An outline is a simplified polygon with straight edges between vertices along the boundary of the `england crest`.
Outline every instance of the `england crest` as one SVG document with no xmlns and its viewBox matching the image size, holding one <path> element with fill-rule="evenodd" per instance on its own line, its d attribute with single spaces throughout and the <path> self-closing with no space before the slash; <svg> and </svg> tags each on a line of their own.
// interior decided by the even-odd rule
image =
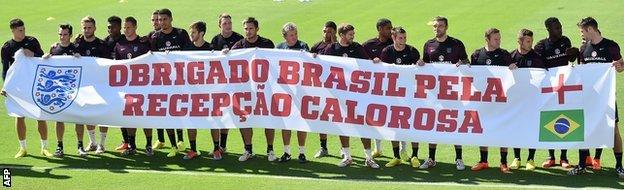
<svg viewBox="0 0 624 190">
<path fill-rule="evenodd" d="M 78 93 L 81 80 L 81 66 L 60 66 L 38 65 L 33 84 L 32 93 L 33 100 L 40 109 L 50 114 L 55 114 L 60 112 L 70 106 L 73 102 Z"/>
</svg>

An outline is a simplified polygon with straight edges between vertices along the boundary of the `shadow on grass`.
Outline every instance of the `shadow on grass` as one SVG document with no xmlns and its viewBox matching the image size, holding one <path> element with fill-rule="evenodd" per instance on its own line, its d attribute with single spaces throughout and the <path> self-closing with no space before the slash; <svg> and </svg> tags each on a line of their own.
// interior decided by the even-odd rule
<svg viewBox="0 0 624 190">
<path fill-rule="evenodd" d="M 434 183 L 438 182 L 477 185 L 483 183 L 497 184 L 538 185 L 556 186 L 569 188 L 582 187 L 624 188 L 618 181 L 613 168 L 605 168 L 597 172 L 579 176 L 566 176 L 566 171 L 558 168 L 534 171 L 514 170 L 512 174 L 503 174 L 495 167 L 479 172 L 472 172 L 468 167 L 466 171 L 456 171 L 454 164 L 439 162 L 436 167 L 428 170 L 417 170 L 406 164 L 387 169 L 383 165 L 389 160 L 383 157 L 377 161 L 383 167 L 377 170 L 369 168 L 363 166 L 363 157 L 354 157 L 356 164 L 346 168 L 337 167 L 338 157 L 334 156 L 327 158 L 316 159 L 310 157 L 308 163 L 300 164 L 295 157 L 291 161 L 286 163 L 268 162 L 266 155 L 256 155 L 253 159 L 246 162 L 239 162 L 237 157 L 241 154 L 228 153 L 224 155 L 222 160 L 216 161 L 206 152 L 192 160 L 183 160 L 181 155 L 168 159 L 165 151 L 155 151 L 155 155 L 150 157 L 144 155 L 143 150 L 139 150 L 139 154 L 131 156 L 123 157 L 117 152 L 110 151 L 106 154 L 98 155 L 91 154 L 86 157 L 80 157 L 73 155 L 67 155 L 62 159 L 33 156 L 29 157 L 46 161 L 60 166 L 51 168 L 32 168 L 35 166 L 21 165 L 8 165 L 0 164 L 4 167 L 14 168 L 13 175 L 26 177 L 60 179 L 67 179 L 72 176 L 50 174 L 50 171 L 57 169 L 90 169 L 107 170 L 113 173 L 127 173 L 131 170 L 153 170 L 167 172 L 204 172 L 238 174 L 258 174 L 276 176 L 300 177 L 318 179 L 353 180 L 384 182 L 423 182 Z M 335 160 L 335 164 L 327 160 Z"/>
</svg>

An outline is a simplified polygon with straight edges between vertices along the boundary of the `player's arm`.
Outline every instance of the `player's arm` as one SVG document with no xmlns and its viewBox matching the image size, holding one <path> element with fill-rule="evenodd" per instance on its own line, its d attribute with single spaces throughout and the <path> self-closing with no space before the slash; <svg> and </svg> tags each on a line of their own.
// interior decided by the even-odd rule
<svg viewBox="0 0 624 190">
<path fill-rule="evenodd" d="M 1 51 L 1 58 L 3 67 L 3 71 L 2 76 L 3 80 L 5 79 L 6 75 L 7 72 L 10 65 L 11 57 L 13 55 L 8 55 L 9 53 L 9 47 L 8 43 L 5 43 L 2 48 Z"/>
</svg>

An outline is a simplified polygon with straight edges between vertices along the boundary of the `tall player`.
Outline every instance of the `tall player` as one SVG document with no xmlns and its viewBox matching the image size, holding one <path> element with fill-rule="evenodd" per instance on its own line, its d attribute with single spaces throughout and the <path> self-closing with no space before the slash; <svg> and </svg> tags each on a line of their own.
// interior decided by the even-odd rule
<svg viewBox="0 0 624 190">
<path fill-rule="evenodd" d="M 161 30 L 154 33 L 151 37 L 151 51 L 167 51 L 184 50 L 191 45 L 190 39 L 188 34 L 186 30 L 174 27 L 172 25 L 173 18 L 170 9 L 165 8 L 158 11 L 158 20 Z M 185 147 L 183 140 L 183 129 L 167 129 L 167 133 L 172 147 L 167 157 L 174 157 L 178 151 L 183 151 Z M 176 145 L 176 132 L 179 140 Z"/>
<path fill-rule="evenodd" d="M 217 50 L 230 49 L 234 44 L 244 38 L 242 35 L 232 30 L 232 24 L 231 17 L 228 13 L 224 13 L 219 16 L 218 24 L 220 31 L 220 33 L 214 36 L 211 41 L 212 49 Z M 222 154 L 226 152 L 227 148 L 227 140 L 229 129 L 211 129 L 211 134 L 213 138 L 213 143 L 220 145 L 213 151 L 213 159 L 220 160 L 222 156 Z"/>
<path fill-rule="evenodd" d="M 52 45 L 50 49 L 48 54 L 44 55 L 43 58 L 46 59 L 52 56 L 63 55 L 74 55 L 76 47 L 71 41 L 72 36 L 73 32 L 73 27 L 68 24 L 60 24 L 58 32 L 59 38 L 59 42 Z M 56 121 L 56 125 L 57 147 L 54 153 L 54 157 L 58 157 L 59 158 L 64 156 L 64 152 L 63 139 L 65 128 L 65 123 Z"/>
<path fill-rule="evenodd" d="M 376 26 L 378 33 L 377 37 L 368 40 L 362 44 L 362 45 L 371 59 L 379 61 L 381 52 L 385 48 L 393 43 L 391 35 L 392 25 L 391 21 L 385 18 L 382 18 L 377 21 Z M 372 157 L 377 157 L 381 156 L 382 151 L 381 140 L 375 138 L 375 149 Z"/>
<path fill-rule="evenodd" d="M 512 61 L 510 53 L 507 50 L 500 48 L 501 38 L 500 32 L 497 28 L 492 28 L 485 31 L 485 36 L 486 45 L 482 48 L 478 49 L 472 54 L 471 59 L 471 65 L 494 66 L 510 66 Z M 486 169 L 489 167 L 488 160 L 488 147 L 484 146 L 480 146 L 480 161 L 475 165 L 472 168 L 473 171 L 478 171 Z M 509 168 L 507 164 L 507 147 L 501 147 L 500 152 L 501 160 L 500 171 L 504 173 L 509 173 Z"/>
<path fill-rule="evenodd" d="M 11 20 L 9 23 L 13 38 L 4 43 L 1 50 L 1 56 L 3 67 L 3 80 L 5 79 L 8 70 L 15 60 L 13 56 L 20 49 L 24 48 L 24 54 L 29 57 L 40 57 L 44 54 L 39 42 L 35 37 L 30 36 L 26 36 L 25 26 L 23 21 L 17 18 Z M 16 155 L 13 157 L 18 158 L 23 157 L 27 155 L 26 144 L 26 126 L 24 117 L 16 117 L 15 124 L 17 132 L 20 148 Z M 38 119 L 37 124 L 41 142 L 41 154 L 47 157 L 51 157 L 52 155 L 47 149 L 47 123 Z M 1 94 L 6 97 L 7 96 L 6 92 L 2 89 Z"/>
<path fill-rule="evenodd" d="M 298 39 L 298 33 L 297 28 L 295 24 L 291 22 L 285 24 L 282 28 L 282 34 L 285 40 L 285 41 L 277 45 L 275 49 L 285 49 L 305 51 L 308 52 L 309 50 L 308 44 Z M 284 146 L 284 151 L 283 155 L 279 158 L 279 162 L 287 162 L 291 160 L 290 142 L 291 138 L 291 130 L 282 129 L 282 138 Z M 297 131 L 298 149 L 299 147 L 298 161 L 301 163 L 306 163 L 307 161 L 305 154 L 305 143 L 307 135 L 307 132 L 303 131 Z"/>
<path fill-rule="evenodd" d="M 274 43 L 270 40 L 266 38 L 260 36 L 256 33 L 259 31 L 259 24 L 257 20 L 253 17 L 249 17 L 243 21 L 243 24 L 245 32 L 245 37 L 237 42 L 232 46 L 232 49 L 255 48 L 253 47 L 264 48 L 275 48 Z M 239 157 L 239 161 L 247 161 L 253 157 L 252 144 L 253 128 L 241 128 L 240 131 L 244 142 L 244 146 L 245 152 Z M 265 133 L 267 144 L 267 157 L 270 162 L 274 161 L 278 158 L 275 155 L 273 148 L 274 136 L 274 129 L 269 129 L 265 129 Z M 227 50 L 224 52 L 227 53 Z"/>
<path fill-rule="evenodd" d="M 437 16 L 431 22 L 435 36 L 434 38 L 427 41 L 424 46 L 423 51 L 423 57 L 422 61 L 426 63 L 456 64 L 457 65 L 468 63 L 468 57 L 463 42 L 448 35 L 447 30 L 449 26 L 447 17 Z M 437 144 L 429 143 L 429 156 L 419 168 L 424 169 L 433 168 L 436 164 L 435 154 L 436 152 Z M 456 170 L 465 170 L 465 165 L 462 158 L 462 149 L 461 145 L 455 145 L 455 154 Z"/>
<path fill-rule="evenodd" d="M 518 34 L 518 44 L 517 49 L 511 52 L 512 62 L 509 69 L 524 68 L 540 68 L 544 69 L 546 68 L 542 57 L 533 50 L 533 32 L 527 29 L 521 29 Z M 514 159 L 509 166 L 510 169 L 519 169 L 521 166 L 520 148 L 514 148 Z M 536 167 L 534 160 L 535 153 L 536 149 L 529 149 L 529 153 L 527 159 L 526 166 L 526 170 L 534 170 Z"/>
<path fill-rule="evenodd" d="M 89 56 L 103 58 L 110 58 L 111 55 L 104 41 L 99 38 L 95 36 L 96 27 L 96 23 L 95 19 L 89 16 L 85 16 L 81 21 L 82 30 L 82 34 L 77 37 L 74 42 L 76 46 L 76 52 L 82 56 Z M 85 151 L 95 151 L 96 154 L 101 154 L 105 152 L 105 145 L 107 133 L 108 128 L 100 126 L 100 140 L 99 145 L 96 141 L 95 131 L 96 125 L 92 124 L 87 124 L 87 128 L 88 136 L 90 141 L 89 145 Z M 76 131 L 79 143 L 79 152 L 78 154 L 82 156 L 87 155 L 81 152 L 82 144 L 82 139 L 84 132 L 84 128 L 82 124 L 76 124 Z"/>
<path fill-rule="evenodd" d="M 624 61 L 621 55 L 619 45 L 612 40 L 603 37 L 599 29 L 597 21 L 591 17 L 585 17 L 577 25 L 581 33 L 582 37 L 587 42 L 580 47 L 579 63 L 583 64 L 594 63 L 603 63 L 612 64 L 618 73 L 624 71 Z M 622 166 L 622 141 L 618 125 L 619 120 L 617 110 L 617 106 L 616 104 L 614 140 L 614 146 L 613 150 L 616 160 L 615 171 L 619 178 L 624 178 L 624 170 Z M 568 172 L 568 175 L 576 175 L 584 173 L 586 165 L 585 162 L 586 158 L 589 157 L 589 149 L 579 149 L 579 165 Z"/>
<path fill-rule="evenodd" d="M 546 19 L 544 23 L 548 33 L 548 37 L 539 41 L 534 48 L 537 53 L 542 56 L 546 69 L 550 68 L 568 65 L 570 62 L 574 62 L 578 56 L 578 48 L 572 47 L 570 39 L 562 34 L 562 25 L 556 17 L 551 17 Z M 542 167 L 549 168 L 555 165 L 555 149 L 548 149 L 549 156 L 548 159 L 542 163 Z M 571 168 L 567 156 L 567 149 L 561 149 L 560 162 L 561 167 L 566 168 Z"/>
<path fill-rule="evenodd" d="M 335 43 L 334 43 L 326 47 L 322 54 L 328 55 L 348 57 L 364 59 L 370 59 L 369 55 L 367 54 L 365 49 L 358 43 L 353 41 L 355 36 L 355 29 L 352 25 L 344 23 L 338 28 L 339 40 Z M 338 166 L 341 167 L 345 167 L 351 165 L 353 162 L 353 160 L 350 153 L 349 136 L 339 136 L 341 144 L 343 158 Z M 365 161 L 364 166 L 374 168 L 379 168 L 379 166 L 374 160 L 372 156 L 371 143 L 371 139 L 365 138 L 361 138 L 361 141 L 365 150 Z"/>
<path fill-rule="evenodd" d="M 133 17 L 125 17 L 123 24 L 123 31 L 124 35 L 117 43 L 113 49 L 115 59 L 120 60 L 130 59 L 135 58 L 148 52 L 150 49 L 149 42 L 141 40 L 141 37 L 137 35 L 137 20 Z M 137 150 L 136 139 L 136 128 L 126 128 L 127 134 L 127 141 L 128 145 L 126 149 L 123 150 L 122 155 L 128 156 L 136 154 Z M 152 147 L 152 129 L 148 128 L 144 128 L 143 130 L 146 137 L 146 143 L 145 147 L 146 155 L 151 156 L 154 154 Z"/>
<path fill-rule="evenodd" d="M 324 24 L 323 31 L 323 39 L 315 44 L 314 44 L 310 50 L 310 52 L 314 54 L 315 55 L 319 54 L 323 54 L 324 49 L 328 46 L 338 41 L 336 36 L 337 32 L 337 28 L 336 24 L 332 21 L 328 21 Z M 320 147 L 320 148 L 314 156 L 316 158 L 320 158 L 328 155 L 327 142 L 327 134 L 319 133 Z"/>
<path fill-rule="evenodd" d="M 396 27 L 391 30 L 391 35 L 393 44 L 382 49 L 380 56 L 380 61 L 387 63 L 399 65 L 415 65 L 422 62 L 420 59 L 420 54 L 418 50 L 412 46 L 406 44 L 407 39 L 407 35 L 405 30 L 401 27 Z M 418 148 L 419 144 L 416 142 L 412 142 L 412 153 L 411 157 L 408 156 L 404 147 L 402 153 L 399 145 L 404 142 L 396 141 L 391 141 L 392 145 L 393 152 L 394 158 L 384 166 L 389 167 L 393 167 L 400 164 L 402 160 L 410 163 L 412 167 L 417 168 L 420 166 L 420 163 L 417 156 Z"/>
</svg>

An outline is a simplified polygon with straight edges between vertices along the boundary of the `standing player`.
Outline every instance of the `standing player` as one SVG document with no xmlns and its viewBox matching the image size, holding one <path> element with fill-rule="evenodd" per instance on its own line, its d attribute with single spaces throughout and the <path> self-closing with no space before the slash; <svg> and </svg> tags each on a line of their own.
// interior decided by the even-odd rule
<svg viewBox="0 0 624 190">
<path fill-rule="evenodd" d="M 148 35 L 142 37 L 141 41 L 146 41 L 150 43 L 150 47 L 151 47 L 151 43 L 154 43 L 151 40 L 154 33 L 158 32 L 161 28 L 159 23 L 158 20 L 159 10 L 155 10 L 152 14 L 150 19 L 152 24 L 153 30 L 148 33 Z M 157 140 L 152 146 L 153 149 L 160 149 L 164 147 L 165 146 L 164 141 L 165 143 L 164 133 L 164 129 L 157 129 Z"/>
<path fill-rule="evenodd" d="M 85 16 L 81 21 L 82 31 L 83 33 L 76 38 L 74 42 L 76 46 L 76 52 L 82 56 L 90 56 L 102 58 L 110 58 L 110 52 L 106 46 L 104 41 L 95 36 L 96 27 L 96 23 L 95 19 L 89 16 Z M 91 124 L 87 124 L 88 135 L 90 143 L 86 151 L 95 151 L 96 154 L 100 154 L 105 152 L 105 144 L 108 127 L 100 127 L 100 144 L 96 143 L 95 131 L 96 125 Z M 79 143 L 79 155 L 83 156 L 87 155 L 81 152 L 82 144 L 82 139 L 84 131 L 83 124 L 76 124 L 76 131 Z"/>
<path fill-rule="evenodd" d="M 433 30 L 435 37 L 426 42 L 423 49 L 423 57 L 422 61 L 426 63 L 454 64 L 459 65 L 464 63 L 468 63 L 467 55 L 464 44 L 459 40 L 447 35 L 448 23 L 448 19 L 442 16 L 438 16 L 433 18 L 432 22 Z M 437 144 L 429 143 L 429 158 L 418 168 L 423 169 L 427 169 L 435 166 L 437 162 L 436 161 L 435 156 Z M 462 157 L 462 149 L 461 145 L 454 145 L 455 151 L 456 170 L 464 170 L 465 166 Z"/>
<path fill-rule="evenodd" d="M 149 45 L 146 41 L 142 41 L 140 36 L 138 36 L 136 32 L 137 28 L 137 20 L 133 17 L 127 17 L 124 19 L 123 28 L 124 35 L 117 43 L 113 49 L 115 59 L 120 60 L 131 59 L 147 53 L 150 49 Z M 136 128 L 125 128 L 127 132 L 127 141 L 128 145 L 126 149 L 123 150 L 122 155 L 128 156 L 136 154 L 137 150 L 136 139 Z M 146 155 L 151 156 L 154 154 L 152 147 L 152 129 L 148 128 L 144 128 L 143 130 L 146 137 L 146 143 L 145 147 Z"/>
<path fill-rule="evenodd" d="M 107 31 L 109 35 L 103 39 L 108 49 L 111 53 L 111 54 L 110 58 L 115 59 L 113 50 L 121 38 L 122 37 L 121 32 L 121 18 L 117 16 L 112 16 L 108 18 L 108 27 L 107 25 L 108 30 Z"/>
<path fill-rule="evenodd" d="M 511 55 L 512 59 L 512 64 L 509 66 L 511 70 L 518 68 L 546 68 L 543 60 L 541 56 L 535 52 L 532 48 L 533 40 L 533 32 L 527 29 L 522 29 L 518 34 L 518 46 L 516 50 L 512 51 Z M 517 169 L 521 167 L 521 159 L 520 155 L 521 149 L 519 148 L 514 148 L 514 159 L 509 166 L 510 169 Z M 536 149 L 529 149 L 529 152 L 526 165 L 526 170 L 534 170 L 536 167 L 534 160 L 535 153 Z"/>
<path fill-rule="evenodd" d="M 44 60 L 52 56 L 63 55 L 74 55 L 75 51 L 75 45 L 71 41 L 73 31 L 73 27 L 68 24 L 60 24 L 58 33 L 59 37 L 59 42 L 53 44 L 50 49 L 48 54 L 43 56 Z M 56 125 L 57 147 L 54 153 L 54 157 L 58 157 L 59 158 L 64 156 L 63 138 L 64 134 L 65 128 L 64 122 L 58 122 L 57 120 Z"/>
<path fill-rule="evenodd" d="M 581 64 L 596 63 L 605 63 L 612 64 L 618 72 L 624 71 L 624 61 L 620 53 L 619 45 L 615 42 L 609 39 L 602 37 L 600 30 L 599 30 L 597 21 L 591 17 L 585 17 L 577 25 L 581 33 L 582 37 L 587 42 L 580 47 L 579 61 Z M 618 125 L 619 120 L 616 105 L 614 140 L 614 146 L 613 150 L 616 160 L 615 171 L 619 178 L 624 178 L 624 170 L 622 166 L 622 141 Z M 588 156 L 589 158 L 589 149 L 579 149 L 579 165 L 568 172 L 568 175 L 576 175 L 584 173 L 586 165 L 585 161 Z"/>
<path fill-rule="evenodd" d="M 323 39 L 319 42 L 313 45 L 310 51 L 310 52 L 314 54 L 312 55 L 323 54 L 324 49 L 328 46 L 338 41 L 337 40 L 336 34 L 337 28 L 336 24 L 332 21 L 327 21 L 324 26 L 323 30 Z M 314 157 L 316 158 L 320 158 L 325 156 L 328 155 L 327 142 L 327 134 L 319 133 L 320 144 L 320 148 L 317 152 Z"/>
<path fill-rule="evenodd" d="M 406 31 L 401 27 L 396 27 L 391 30 L 391 36 L 394 43 L 388 46 L 381 51 L 380 57 L 380 61 L 387 63 L 399 65 L 415 65 L 419 62 L 420 58 L 420 54 L 417 49 L 412 46 L 406 44 L 407 38 Z M 402 159 L 407 162 L 410 162 L 412 167 L 417 168 L 420 166 L 420 163 L 417 156 L 418 148 L 418 142 L 412 142 L 412 153 L 411 158 L 407 156 L 406 151 L 403 151 L 403 156 L 400 152 L 399 141 L 391 141 L 392 145 L 393 152 L 394 158 L 384 166 L 389 167 L 393 167 L 401 163 Z"/>
<path fill-rule="evenodd" d="M 282 33 L 285 41 L 277 45 L 276 49 L 285 49 L 305 51 L 308 52 L 309 50 L 307 43 L 303 42 L 298 39 L 298 34 L 296 24 L 289 22 L 284 25 L 282 29 Z M 291 160 L 290 142 L 291 136 L 291 130 L 282 129 L 282 138 L 284 146 L 284 154 L 279 158 L 279 162 L 286 162 Z M 297 136 L 299 148 L 298 162 L 302 163 L 306 163 L 307 161 L 305 154 L 305 143 L 307 135 L 307 132 L 303 131 L 297 131 Z"/>
<path fill-rule="evenodd" d="M 507 50 L 500 48 L 501 38 L 500 31 L 495 28 L 490 28 L 485 33 L 485 39 L 486 43 L 485 47 L 478 49 L 472 54 L 471 59 L 471 65 L 494 66 L 510 66 L 512 62 L 510 53 Z M 488 147 L 484 146 L 480 146 L 480 161 L 475 165 L 472 168 L 473 171 L 478 171 L 486 169 L 489 167 L 488 162 Z M 501 163 L 500 168 L 501 172 L 505 173 L 509 173 L 509 169 L 507 165 L 507 147 L 501 147 L 500 149 Z"/>
<path fill-rule="evenodd" d="M 253 17 L 249 17 L 243 21 L 243 24 L 245 32 L 245 38 L 240 40 L 233 45 L 232 49 L 252 48 L 256 47 L 261 48 L 275 48 L 274 43 L 270 40 L 266 38 L 259 36 L 257 33 L 259 29 L 259 24 L 257 20 Z M 246 161 L 253 158 L 252 145 L 253 128 L 241 128 L 240 131 L 244 142 L 244 146 L 245 152 L 239 157 L 239 161 Z M 267 156 L 269 161 L 274 161 L 277 159 L 274 153 L 273 147 L 274 137 L 274 129 L 269 129 L 265 129 L 265 133 L 267 144 Z M 225 49 L 225 53 L 227 53 L 227 49 Z"/>
<path fill-rule="evenodd" d="M 379 61 L 381 52 L 385 48 L 393 43 L 391 35 L 392 25 L 391 21 L 385 18 L 382 18 L 377 21 L 376 26 L 378 32 L 378 36 L 363 43 L 362 45 L 371 59 Z M 375 139 L 375 149 L 372 157 L 377 157 L 381 156 L 382 150 L 381 143 L 382 141 L 378 139 Z"/>
<path fill-rule="evenodd" d="M 211 41 L 212 49 L 220 51 L 224 49 L 228 49 L 232 47 L 235 43 L 243 39 L 243 36 L 237 33 L 232 30 L 232 25 L 231 16 L 228 14 L 224 13 L 219 16 L 219 22 L 220 33 L 214 36 Z M 218 150 L 213 151 L 213 158 L 218 160 L 222 158 L 222 153 L 226 153 L 227 138 L 229 129 L 211 129 L 211 134 L 213 138 L 213 142 L 219 144 Z"/>
<path fill-rule="evenodd" d="M 207 51 L 212 50 L 211 44 L 205 41 L 204 37 L 206 30 L 206 23 L 202 21 L 197 21 L 190 25 L 189 29 L 190 33 L 190 41 L 193 43 L 185 50 L 200 50 Z M 187 129 L 189 140 L 191 150 L 182 158 L 188 160 L 192 159 L 201 154 L 196 148 L 196 143 L 197 129 Z M 218 143 L 216 143 L 214 147 L 218 147 Z M 214 140 L 214 135 L 213 138 Z M 212 155 L 215 156 L 217 155 Z M 219 159 L 214 159 L 217 160 Z"/>
<path fill-rule="evenodd" d="M 43 54 L 40 44 L 36 38 L 31 36 L 26 36 L 24 22 L 20 19 L 11 19 L 9 23 L 13 38 L 4 43 L 1 50 L 1 58 L 3 66 L 3 80 L 5 80 L 7 72 L 10 66 L 15 62 L 14 55 L 19 49 L 24 49 L 24 54 L 29 57 L 41 57 Z M 13 157 L 18 158 L 23 157 L 27 155 L 26 144 L 26 126 L 24 117 L 16 117 L 15 125 L 16 127 L 20 148 L 16 155 Z M 38 119 L 37 123 L 41 141 L 41 154 L 47 157 L 51 157 L 52 155 L 47 149 L 47 122 Z M 6 97 L 6 92 L 2 89 L 1 94 Z"/>
<path fill-rule="evenodd" d="M 550 68 L 567 65 L 571 62 L 574 62 L 578 56 L 578 48 L 572 47 L 570 39 L 562 34 L 562 26 L 559 20 L 555 17 L 551 17 L 546 19 L 544 24 L 548 32 L 548 37 L 539 41 L 534 48 L 537 53 L 542 56 L 546 69 Z M 548 149 L 549 156 L 548 159 L 542 163 L 542 167 L 549 168 L 555 165 L 555 149 Z M 564 168 L 569 168 L 571 167 L 567 158 L 567 149 L 562 149 L 560 156 L 560 165 Z"/>
<path fill-rule="evenodd" d="M 158 20 L 161 30 L 157 31 L 151 37 L 151 51 L 164 51 L 183 50 L 191 45 L 190 39 L 188 34 L 186 30 L 178 28 L 172 26 L 173 17 L 171 11 L 165 8 L 158 11 Z M 183 139 L 183 129 L 167 129 L 167 133 L 172 147 L 170 152 L 166 157 L 174 157 L 178 151 L 182 151 L 185 149 Z M 176 145 L 176 133 L 177 133 L 179 141 Z"/>
<path fill-rule="evenodd" d="M 370 59 L 369 55 L 367 54 L 365 49 L 358 43 L 353 41 L 355 34 L 355 28 L 351 25 L 346 23 L 341 25 L 338 29 L 338 33 L 340 37 L 338 42 L 332 44 L 326 47 L 326 49 L 322 51 L 326 55 L 340 56 L 347 57 L 363 59 Z M 350 165 L 354 162 L 350 154 L 349 141 L 349 136 L 340 136 L 342 151 L 343 158 L 338 166 L 341 167 L 345 167 Z M 371 140 L 367 138 L 361 138 L 361 141 L 365 150 L 365 166 L 373 168 L 379 168 L 379 166 L 374 160 L 372 156 L 371 144 Z"/>
</svg>

